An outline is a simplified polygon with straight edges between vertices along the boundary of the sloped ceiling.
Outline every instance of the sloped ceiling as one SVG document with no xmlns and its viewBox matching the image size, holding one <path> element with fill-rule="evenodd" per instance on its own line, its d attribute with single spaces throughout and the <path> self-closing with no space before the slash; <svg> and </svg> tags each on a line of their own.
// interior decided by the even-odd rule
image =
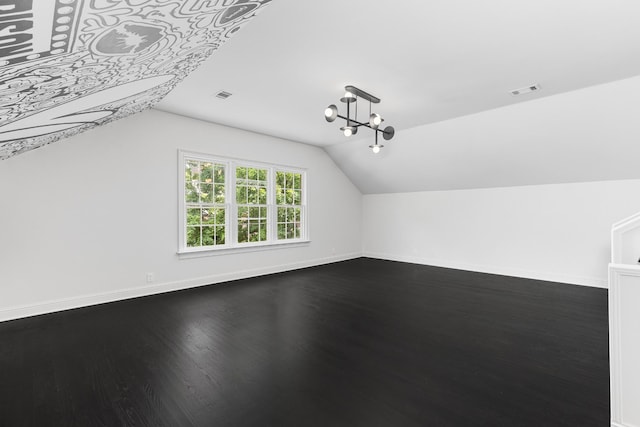
<svg viewBox="0 0 640 427">
<path fill-rule="evenodd" d="M 339 102 L 346 85 L 352 84 L 382 99 L 374 108 L 398 131 L 626 78 L 640 74 L 640 2 L 633 0 L 482 0 L 405 0 L 401 2 L 361 0 L 326 0 L 320 1 L 276 0 L 256 20 L 174 90 L 156 107 L 167 111 L 315 145 L 328 146 L 346 142 L 339 130 L 339 123 L 327 124 L 322 117 L 326 105 L 336 104 L 345 115 L 344 105 Z M 540 83 L 541 91 L 514 97 L 509 90 Z M 362 139 L 366 149 L 372 137 L 364 130 L 356 136 Z M 220 90 L 231 92 L 231 97 L 224 101 L 213 96 Z M 368 114 L 368 105 L 362 104 L 359 113 L 361 118 Z"/>
<path fill-rule="evenodd" d="M 351 140 L 325 148 L 328 153 L 364 194 L 470 189 L 630 179 L 640 179 L 640 77 L 634 77 L 461 117 L 402 130 L 376 156 L 364 147 L 363 141 Z M 586 204 L 584 209 L 607 209 L 601 206 L 590 206 Z"/>
<path fill-rule="evenodd" d="M 4 159 L 145 109 L 157 102 L 263 8 L 271 0 L 120 0 L 5 0 L 0 3 L 0 159 Z"/>
<path fill-rule="evenodd" d="M 7 0 L 0 3 L 0 158 L 5 158 L 150 107 L 230 126 L 323 147 L 363 193 L 438 190 L 616 179 L 640 176 L 640 169 L 631 166 L 640 138 L 636 124 L 640 96 L 634 77 L 640 75 L 640 2 L 633 0 L 483 0 L 407 0 L 400 2 L 361 0 L 275 0 Z M 344 106 L 338 100 L 349 83 L 383 99 L 375 108 L 397 132 L 378 156 L 368 150 L 374 135 L 366 128 L 347 140 L 340 131 L 341 122 L 327 123 L 322 114 L 327 105 L 336 103 L 345 115 Z M 513 97 L 510 90 L 539 83 L 540 91 Z M 233 94 L 226 101 L 214 97 L 221 89 Z M 361 105 L 358 118 L 365 122 L 369 105 Z M 621 161 L 611 153 L 625 153 Z M 235 31 L 250 20 L 252 24 Z"/>
<path fill-rule="evenodd" d="M 627 165 L 636 154 L 631 141 L 640 141 L 640 134 L 632 134 L 638 120 L 623 111 L 637 112 L 640 98 L 632 84 L 628 91 L 611 89 L 610 96 L 595 87 L 640 75 L 640 2 L 633 0 L 484 0 L 407 0 L 400 2 L 360 0 L 325 0 L 321 1 L 278 0 L 154 108 L 323 147 L 364 193 L 491 187 L 602 180 L 633 176 Z M 373 141 L 372 132 L 365 128 L 347 140 L 340 131 L 341 119 L 327 124 L 322 113 L 327 105 L 336 104 L 345 116 L 345 105 L 338 101 L 349 83 L 380 97 L 382 102 L 374 107 L 397 132 L 377 156 L 367 148 Z M 536 92 L 513 97 L 510 90 L 537 83 L 542 88 Z M 214 96 L 221 89 L 234 94 L 224 102 Z M 368 104 L 360 105 L 359 118 L 366 120 Z M 612 160 L 612 152 L 627 154 L 621 162 Z M 640 177 L 640 168 L 635 168 L 635 177 Z"/>
</svg>

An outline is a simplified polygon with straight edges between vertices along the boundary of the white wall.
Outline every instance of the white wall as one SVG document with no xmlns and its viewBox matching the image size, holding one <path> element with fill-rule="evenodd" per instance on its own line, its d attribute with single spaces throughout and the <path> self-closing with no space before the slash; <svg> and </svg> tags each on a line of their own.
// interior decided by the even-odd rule
<svg viewBox="0 0 640 427">
<path fill-rule="evenodd" d="M 640 265 L 640 228 L 628 231 L 627 233 L 626 231 L 623 241 L 622 255 L 623 254 L 621 262 L 625 264 L 636 265 Z"/>
<path fill-rule="evenodd" d="M 612 181 L 482 189 L 362 195 L 322 149 L 152 110 L 56 143 L 0 162 L 0 320 L 124 298 L 318 264 L 362 255 L 449 267 L 605 287 L 610 250 L 610 225 L 640 210 L 640 180 Z M 309 172 L 311 243 L 305 247 L 187 259 L 177 258 L 177 149 L 189 150 L 307 168 Z M 155 283 L 146 283 L 146 272 L 154 273 Z"/>
<path fill-rule="evenodd" d="M 306 145 L 150 110 L 54 144 L 0 162 L 0 320 L 112 300 L 306 266 L 359 256 L 361 252 L 361 194 L 322 149 Z M 179 149 L 308 168 L 309 215 L 311 243 L 303 247 L 179 260 L 177 254 L 177 153 Z M 146 272 L 154 273 L 154 283 L 146 283 Z"/>
<path fill-rule="evenodd" d="M 607 287 L 607 267 L 610 260 L 611 224 L 640 211 L 640 180 L 625 180 L 585 183 L 546 185 L 485 189 L 365 195 L 363 203 L 363 249 L 366 256 L 516 276 L 603 287 Z"/>
</svg>

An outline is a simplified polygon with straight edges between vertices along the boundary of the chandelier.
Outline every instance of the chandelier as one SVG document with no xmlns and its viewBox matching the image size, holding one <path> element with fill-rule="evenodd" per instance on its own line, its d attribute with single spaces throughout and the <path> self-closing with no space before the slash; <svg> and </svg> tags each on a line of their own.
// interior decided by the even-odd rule
<svg viewBox="0 0 640 427">
<path fill-rule="evenodd" d="M 345 86 L 345 95 L 339 100 L 346 104 L 347 113 L 346 117 L 338 113 L 338 109 L 335 104 L 329 105 L 325 110 L 325 119 L 329 122 L 333 122 L 336 118 L 340 118 L 346 121 L 346 125 L 340 128 L 347 138 L 357 133 L 359 128 L 363 126 L 369 128 L 375 132 L 375 140 L 374 144 L 369 146 L 376 155 L 385 146 L 378 143 L 378 133 L 382 133 L 384 140 L 391 140 L 396 132 L 392 126 L 388 126 L 383 129 L 379 128 L 384 120 L 379 114 L 371 111 L 371 105 L 380 103 L 380 99 L 366 92 L 351 85 Z M 358 122 L 358 99 L 363 99 L 369 102 L 369 122 Z M 354 117 L 351 117 L 351 110 L 355 109 Z M 351 104 L 355 104 L 352 109 Z"/>
</svg>

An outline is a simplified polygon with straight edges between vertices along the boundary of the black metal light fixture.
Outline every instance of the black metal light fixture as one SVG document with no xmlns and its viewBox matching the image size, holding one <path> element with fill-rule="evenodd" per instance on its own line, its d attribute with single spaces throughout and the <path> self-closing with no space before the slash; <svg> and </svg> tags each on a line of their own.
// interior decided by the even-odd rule
<svg viewBox="0 0 640 427">
<path fill-rule="evenodd" d="M 325 119 L 329 122 L 334 122 L 336 118 L 340 118 L 346 121 L 346 125 L 340 128 L 343 131 L 344 135 L 348 137 L 357 133 L 359 127 L 363 126 L 372 129 L 375 133 L 375 140 L 374 144 L 369 146 L 375 154 L 377 153 L 385 146 L 378 143 L 378 133 L 380 132 L 385 140 L 391 140 L 395 134 L 395 129 L 391 126 L 387 126 L 382 130 L 378 128 L 384 120 L 379 114 L 371 112 L 371 104 L 376 104 L 380 103 L 380 99 L 366 92 L 351 85 L 345 86 L 345 94 L 339 101 L 346 103 L 347 109 L 347 113 L 346 117 L 339 114 L 337 106 L 334 104 L 328 106 L 325 110 Z M 369 122 L 358 122 L 358 100 L 361 98 L 369 101 Z M 355 112 L 353 119 L 351 116 L 351 104 L 354 102 Z"/>
</svg>

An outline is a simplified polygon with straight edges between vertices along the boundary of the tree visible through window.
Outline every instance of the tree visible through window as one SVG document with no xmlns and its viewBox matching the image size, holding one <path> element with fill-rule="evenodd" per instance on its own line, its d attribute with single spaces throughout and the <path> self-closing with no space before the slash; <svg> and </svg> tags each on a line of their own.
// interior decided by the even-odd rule
<svg viewBox="0 0 640 427">
<path fill-rule="evenodd" d="M 300 238 L 301 234 L 302 196 L 302 174 L 298 173 L 282 171 L 276 171 L 276 194 L 277 216 L 277 239 L 295 239 Z"/>
<path fill-rule="evenodd" d="M 193 160 L 188 160 L 185 165 L 185 193 L 186 215 L 186 247 L 212 246 L 225 244 L 226 225 L 225 188 L 225 165 Z"/>
<path fill-rule="evenodd" d="M 180 213 L 180 252 L 220 249 L 306 241 L 306 216 L 305 171 L 290 168 L 258 163 L 240 162 L 230 159 L 216 158 L 205 155 L 180 152 L 181 176 L 180 194 L 182 206 Z"/>
<path fill-rule="evenodd" d="M 267 179 L 267 169 L 263 169 L 247 167 L 236 167 L 236 187 L 237 221 L 237 243 L 267 241 L 267 188 L 268 184 Z"/>
</svg>

